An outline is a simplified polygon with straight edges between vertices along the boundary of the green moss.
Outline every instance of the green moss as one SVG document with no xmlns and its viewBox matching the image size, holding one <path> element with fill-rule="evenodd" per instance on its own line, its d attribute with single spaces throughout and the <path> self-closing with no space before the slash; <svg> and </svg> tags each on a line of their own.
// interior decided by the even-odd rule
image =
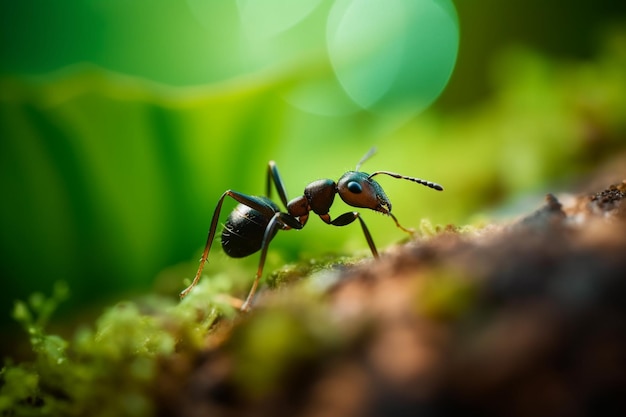
<svg viewBox="0 0 626 417">
<path fill-rule="evenodd" d="M 12 415 L 123 416 L 146 416 L 154 414 L 153 384 L 159 373 L 159 361 L 176 353 L 193 356 L 201 350 L 208 330 L 220 316 L 230 316 L 235 312 L 227 304 L 210 301 L 220 299 L 220 278 L 214 281 L 204 280 L 189 297 L 182 301 L 160 297 L 152 297 L 134 302 L 121 302 L 106 310 L 95 323 L 95 328 L 80 328 L 70 342 L 58 336 L 46 333 L 45 327 L 51 315 L 58 305 L 67 295 L 67 289 L 61 285 L 56 286 L 53 296 L 47 298 L 40 294 L 33 295 L 28 302 L 16 302 L 14 316 L 28 333 L 35 358 L 34 362 L 18 364 L 7 363 L 1 372 L 0 412 Z"/>
<path fill-rule="evenodd" d="M 270 274 L 266 279 L 267 285 L 271 288 L 278 288 L 284 285 L 295 282 L 303 278 L 311 275 L 322 270 L 337 269 L 343 268 L 354 264 L 358 258 L 333 254 L 328 254 L 323 257 L 313 258 L 301 261 L 297 263 L 286 265 Z"/>
</svg>

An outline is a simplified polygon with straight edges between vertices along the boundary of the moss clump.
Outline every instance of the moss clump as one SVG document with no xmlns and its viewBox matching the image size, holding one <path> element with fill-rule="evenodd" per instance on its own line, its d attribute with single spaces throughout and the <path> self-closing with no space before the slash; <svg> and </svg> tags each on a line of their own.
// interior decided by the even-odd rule
<svg viewBox="0 0 626 417">
<path fill-rule="evenodd" d="M 312 275 L 320 271 L 333 270 L 339 270 L 355 264 L 358 258 L 331 254 L 327 254 L 326 256 L 304 260 L 294 264 L 286 265 L 270 274 L 267 278 L 266 282 L 269 287 L 274 289 Z"/>
<path fill-rule="evenodd" d="M 231 316 L 235 311 L 226 303 L 220 302 L 220 277 L 210 282 L 206 280 L 184 301 L 155 297 L 135 302 L 122 302 L 108 309 L 97 321 L 94 329 L 88 328 L 79 329 L 72 340 L 66 340 L 57 335 L 46 333 L 45 328 L 52 313 L 68 294 L 67 287 L 58 284 L 49 299 L 40 294 L 33 295 L 27 302 L 17 301 L 13 315 L 28 333 L 35 357 L 34 361 L 17 364 L 6 363 L 0 374 L 0 415 L 129 416 L 147 416 L 155 414 L 155 380 L 162 371 L 164 361 L 175 361 L 181 357 L 188 358 L 174 366 L 188 366 L 189 360 L 197 355 L 205 345 L 207 331 L 221 315 Z"/>
</svg>

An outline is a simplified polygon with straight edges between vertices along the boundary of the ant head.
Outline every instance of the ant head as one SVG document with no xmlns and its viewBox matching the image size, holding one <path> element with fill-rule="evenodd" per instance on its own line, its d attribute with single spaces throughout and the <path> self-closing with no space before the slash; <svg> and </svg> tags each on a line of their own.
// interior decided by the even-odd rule
<svg viewBox="0 0 626 417">
<path fill-rule="evenodd" d="M 375 175 L 387 175 L 397 179 L 402 179 L 418 183 L 428 187 L 439 191 L 443 191 L 443 187 L 436 183 L 417 178 L 410 177 L 387 171 L 377 171 L 371 174 L 359 171 L 360 166 L 375 153 L 376 148 L 372 148 L 358 163 L 355 171 L 348 171 L 340 178 L 337 184 L 337 192 L 344 202 L 354 207 L 365 208 L 377 211 L 395 218 L 391 213 L 391 203 L 381 187 L 373 178 Z"/>
<path fill-rule="evenodd" d="M 337 191 L 342 200 L 350 206 L 362 208 L 366 208 L 388 214 L 391 212 L 391 203 L 380 185 L 367 173 L 355 171 L 347 171 L 339 180 L 337 184 Z"/>
</svg>

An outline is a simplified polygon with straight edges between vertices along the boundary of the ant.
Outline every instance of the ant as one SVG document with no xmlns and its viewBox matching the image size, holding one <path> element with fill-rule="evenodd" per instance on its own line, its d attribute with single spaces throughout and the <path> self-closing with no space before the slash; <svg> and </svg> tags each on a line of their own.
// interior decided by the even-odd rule
<svg viewBox="0 0 626 417">
<path fill-rule="evenodd" d="M 245 302 L 240 306 L 241 311 L 248 311 L 262 274 L 269 244 L 279 230 L 302 229 L 307 222 L 311 210 L 327 224 L 335 226 L 346 226 L 358 219 L 369 247 L 374 257 L 378 259 L 378 252 L 368 229 L 359 212 L 351 211 L 343 214 L 332 220 L 329 211 L 337 193 L 345 203 L 353 207 L 370 209 L 391 216 L 397 227 L 410 234 L 414 232 L 403 227 L 391 212 L 391 203 L 380 185 L 372 178 L 377 175 L 386 175 L 399 179 L 408 180 L 442 192 L 444 187 L 435 183 L 386 171 L 377 171 L 371 174 L 359 171 L 360 166 L 375 153 L 376 149 L 372 148 L 357 164 L 355 171 L 348 171 L 336 182 L 330 179 L 322 179 L 312 182 L 305 187 L 304 194 L 288 202 L 284 185 L 275 162 L 270 160 L 267 168 L 266 196 L 253 196 L 230 190 L 225 191 L 218 201 L 211 222 L 205 247 L 201 258 L 199 267 L 191 285 L 181 292 L 180 297 L 185 297 L 198 282 L 207 259 L 214 238 L 221 209 L 225 198 L 229 196 L 239 203 L 228 217 L 221 235 L 222 248 L 228 256 L 235 258 L 245 257 L 261 250 L 260 260 L 254 281 Z M 287 212 L 283 212 L 277 204 L 270 200 L 272 181 Z"/>
</svg>

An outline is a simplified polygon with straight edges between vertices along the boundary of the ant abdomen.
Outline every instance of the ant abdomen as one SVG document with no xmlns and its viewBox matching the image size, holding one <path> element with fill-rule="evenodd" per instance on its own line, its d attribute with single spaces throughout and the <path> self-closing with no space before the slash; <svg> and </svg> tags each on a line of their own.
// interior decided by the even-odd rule
<svg viewBox="0 0 626 417">
<path fill-rule="evenodd" d="M 265 231 L 271 219 L 254 209 L 243 204 L 238 204 L 230 214 L 225 224 L 221 236 L 221 241 L 224 252 L 229 256 L 235 258 L 240 258 L 248 256 L 260 250 L 262 246 L 262 242 Z M 270 207 L 275 212 L 279 212 L 280 208 L 273 202 L 265 197 L 254 197 L 261 200 Z M 277 233 L 278 229 L 275 230 L 271 238 Z"/>
</svg>

